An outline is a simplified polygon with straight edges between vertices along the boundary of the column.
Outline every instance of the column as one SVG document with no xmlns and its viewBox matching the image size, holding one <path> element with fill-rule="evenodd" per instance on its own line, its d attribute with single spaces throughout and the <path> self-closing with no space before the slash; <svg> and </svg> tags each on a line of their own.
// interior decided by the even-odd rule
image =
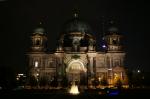
<svg viewBox="0 0 150 99">
<path fill-rule="evenodd" d="M 93 57 L 90 57 L 90 74 L 92 78 L 93 76 Z"/>
<path fill-rule="evenodd" d="M 94 77 L 96 77 L 96 57 L 93 57 L 93 69 Z"/>
<path fill-rule="evenodd" d="M 109 84 L 112 84 L 113 80 L 113 76 L 112 67 L 113 66 L 112 63 L 112 59 L 113 58 L 109 57 L 110 64 L 109 65 L 108 71 L 109 77 Z"/>
</svg>

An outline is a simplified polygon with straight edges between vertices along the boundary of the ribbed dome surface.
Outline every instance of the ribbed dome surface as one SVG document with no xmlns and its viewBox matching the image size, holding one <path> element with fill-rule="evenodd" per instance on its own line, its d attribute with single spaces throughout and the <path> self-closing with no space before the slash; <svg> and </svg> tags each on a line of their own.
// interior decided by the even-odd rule
<svg viewBox="0 0 150 99">
<path fill-rule="evenodd" d="M 64 26 L 63 33 L 66 33 L 69 34 L 67 33 L 78 32 L 90 34 L 92 33 L 90 26 L 89 27 L 88 23 L 84 22 L 78 18 L 74 18 L 74 19 L 67 21 Z"/>
</svg>

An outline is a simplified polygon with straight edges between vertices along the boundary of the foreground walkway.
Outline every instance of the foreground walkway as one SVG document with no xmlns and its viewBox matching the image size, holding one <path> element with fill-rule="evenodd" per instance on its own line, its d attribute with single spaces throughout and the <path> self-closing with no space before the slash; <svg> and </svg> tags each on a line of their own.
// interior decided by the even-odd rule
<svg viewBox="0 0 150 99">
<path fill-rule="evenodd" d="M 60 89 L 58 90 L 25 90 L 9 91 L 0 91 L 0 97 L 1 99 L 5 99 L 9 97 L 13 98 L 11 99 L 18 98 L 18 99 L 25 98 L 42 99 L 99 99 L 103 97 L 131 97 L 129 96 L 134 97 L 146 96 L 150 95 L 150 89 L 137 89 L 119 90 L 121 91 L 117 90 L 107 90 L 109 89 L 105 90 L 85 90 L 84 92 L 80 92 L 80 94 L 76 95 L 72 95 L 68 93 L 65 89 Z M 4 98 L 1 98 L 2 97 Z"/>
</svg>

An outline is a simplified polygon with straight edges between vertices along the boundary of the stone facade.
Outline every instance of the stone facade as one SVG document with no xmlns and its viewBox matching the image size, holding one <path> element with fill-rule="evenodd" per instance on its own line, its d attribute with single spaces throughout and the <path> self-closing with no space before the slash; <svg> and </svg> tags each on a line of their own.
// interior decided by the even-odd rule
<svg viewBox="0 0 150 99">
<path fill-rule="evenodd" d="M 106 45 L 101 45 L 105 49 L 102 51 L 96 51 L 96 40 L 94 36 L 90 33 L 88 33 L 89 27 L 88 29 L 88 25 L 75 18 L 67 23 L 65 31 L 61 34 L 58 45 L 55 52 L 49 52 L 45 49 L 47 49 L 45 45 L 47 41 L 47 38 L 45 33 L 44 32 L 43 28 L 39 28 L 35 30 L 31 37 L 32 45 L 31 44 L 31 49 L 27 54 L 29 61 L 29 76 L 31 76 L 35 78 L 39 83 L 42 78 L 45 78 L 47 82 L 51 82 L 56 78 L 58 82 L 62 81 L 64 77 L 67 78 L 67 82 L 77 81 L 80 86 L 81 82 L 85 85 L 92 85 L 95 80 L 97 79 L 100 85 L 103 79 L 104 80 L 108 83 L 106 84 L 109 85 L 115 86 L 118 80 L 121 80 L 123 85 L 127 85 L 128 83 L 127 78 L 126 71 L 124 67 L 125 52 L 123 50 L 123 46 L 121 43 L 122 37 L 123 36 L 118 33 L 118 31 L 108 31 L 107 35 L 104 36 L 105 44 Z"/>
</svg>

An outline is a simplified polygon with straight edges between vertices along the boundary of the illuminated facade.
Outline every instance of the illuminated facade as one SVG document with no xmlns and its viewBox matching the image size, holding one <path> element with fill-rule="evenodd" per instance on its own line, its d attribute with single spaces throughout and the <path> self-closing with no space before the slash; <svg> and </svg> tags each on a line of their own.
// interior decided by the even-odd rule
<svg viewBox="0 0 150 99">
<path fill-rule="evenodd" d="M 29 75 L 33 77 L 39 81 L 39 83 L 42 78 L 46 78 L 47 83 L 50 82 L 56 78 L 58 82 L 60 82 L 65 78 L 66 78 L 68 83 L 74 81 L 78 82 L 78 85 L 84 85 L 88 86 L 93 85 L 93 82 L 97 79 L 99 83 L 98 85 L 99 85 L 103 84 L 101 82 L 105 80 L 107 82 L 107 86 L 108 85 L 116 86 L 115 85 L 119 79 L 121 81 L 123 85 L 127 85 L 128 84 L 126 72 L 124 66 L 125 53 L 123 49 L 123 45 L 121 43 L 122 39 L 122 35 L 119 34 L 116 28 L 111 27 L 104 37 L 105 43 L 106 41 L 105 45 L 100 45 L 102 46 L 104 50 L 102 51 L 96 51 L 96 40 L 94 36 L 92 34 L 91 29 L 89 25 L 83 22 L 76 17 L 64 24 L 64 29 L 62 32 L 58 41 L 59 44 L 58 44 L 55 52 L 48 52 L 46 47 L 47 37 L 45 33 L 43 28 L 37 28 L 32 35 L 31 38 L 32 43 L 30 52 L 28 52 L 29 66 Z"/>
</svg>

